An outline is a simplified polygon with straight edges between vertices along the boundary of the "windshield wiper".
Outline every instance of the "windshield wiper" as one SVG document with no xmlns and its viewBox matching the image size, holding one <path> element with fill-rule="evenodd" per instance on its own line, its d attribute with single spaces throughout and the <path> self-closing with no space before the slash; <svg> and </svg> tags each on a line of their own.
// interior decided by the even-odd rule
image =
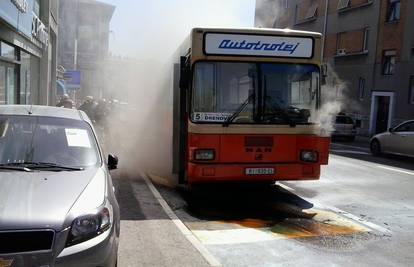
<svg viewBox="0 0 414 267">
<path fill-rule="evenodd" d="M 238 108 L 231 116 L 227 118 L 225 122 L 223 123 L 223 127 L 228 127 L 232 122 L 245 108 L 249 103 L 252 98 L 253 98 L 254 94 L 255 93 L 251 93 L 248 97 Z"/>
<path fill-rule="evenodd" d="M 297 123 L 297 122 L 290 117 L 287 111 L 281 109 L 276 112 L 273 112 L 265 116 L 273 116 L 275 117 L 269 120 L 270 121 L 271 121 L 277 118 L 278 119 L 282 120 L 287 123 L 288 123 L 291 128 L 296 127 Z"/>
<path fill-rule="evenodd" d="M 65 166 L 53 163 L 39 162 L 20 162 L 18 163 L 13 163 L 1 164 L 0 166 L 2 166 L 12 168 L 25 168 L 31 171 L 35 169 L 57 169 L 62 170 L 77 171 L 84 170 L 84 168 L 79 167 L 75 167 Z"/>
<path fill-rule="evenodd" d="M 25 166 L 20 166 L 12 164 L 13 165 L 7 164 L 0 164 L 0 169 L 5 170 L 12 170 L 19 171 L 32 172 L 33 170 Z"/>
</svg>

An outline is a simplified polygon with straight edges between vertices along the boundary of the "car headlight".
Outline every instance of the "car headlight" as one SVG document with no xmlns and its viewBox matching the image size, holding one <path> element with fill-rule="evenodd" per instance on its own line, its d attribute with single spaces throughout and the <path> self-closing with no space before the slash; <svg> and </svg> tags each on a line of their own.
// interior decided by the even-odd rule
<svg viewBox="0 0 414 267">
<path fill-rule="evenodd" d="M 81 243 L 97 236 L 103 233 L 110 228 L 111 224 L 112 211 L 110 207 L 104 207 L 95 214 L 90 214 L 78 217 L 73 221 L 68 238 L 66 243 L 66 247 L 72 246 Z"/>
<path fill-rule="evenodd" d="M 318 153 L 319 152 L 315 151 L 302 150 L 300 156 L 301 161 L 308 162 L 317 162 L 318 160 Z"/>
<path fill-rule="evenodd" d="M 214 160 L 215 156 L 215 151 L 212 149 L 197 149 L 196 151 L 195 149 L 194 156 L 195 160 L 206 161 Z"/>
</svg>

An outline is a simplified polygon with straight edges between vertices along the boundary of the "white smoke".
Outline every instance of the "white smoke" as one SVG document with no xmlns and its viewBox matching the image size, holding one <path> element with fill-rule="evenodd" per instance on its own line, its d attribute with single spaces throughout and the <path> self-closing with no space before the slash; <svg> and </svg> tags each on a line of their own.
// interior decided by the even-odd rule
<svg viewBox="0 0 414 267">
<path fill-rule="evenodd" d="M 171 177 L 172 163 L 173 89 L 173 71 L 174 63 L 179 63 L 179 56 L 176 52 L 181 44 L 190 33 L 191 29 L 195 27 L 252 27 L 254 15 L 254 0 L 215 0 L 203 1 L 199 0 L 191 1 L 182 0 L 170 1 L 158 1 L 141 2 L 145 11 L 138 14 L 131 12 L 129 17 L 124 15 L 113 23 L 121 26 L 119 31 L 115 33 L 115 43 L 110 47 L 117 49 L 111 53 L 127 55 L 132 59 L 125 60 L 128 64 L 119 63 L 106 77 L 110 96 L 129 103 L 124 106 L 121 120 L 118 115 L 110 117 L 111 127 L 116 128 L 110 130 L 110 139 L 108 151 L 119 155 L 121 168 L 125 169 L 132 175 L 136 175 L 138 170 L 166 177 Z M 121 12 L 122 6 L 118 6 L 114 16 L 115 21 L 117 17 L 116 12 Z"/>
<path fill-rule="evenodd" d="M 256 27 L 265 28 L 273 28 L 275 25 L 276 21 L 284 10 L 283 8 L 284 8 L 281 2 L 285 2 L 284 1 L 278 0 L 256 0 L 256 4 L 255 25 Z"/>
</svg>

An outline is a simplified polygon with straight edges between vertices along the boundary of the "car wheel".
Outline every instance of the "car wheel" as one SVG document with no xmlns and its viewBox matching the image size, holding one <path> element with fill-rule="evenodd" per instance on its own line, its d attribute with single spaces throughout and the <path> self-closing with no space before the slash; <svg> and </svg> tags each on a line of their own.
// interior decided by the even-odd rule
<svg viewBox="0 0 414 267">
<path fill-rule="evenodd" d="M 376 139 L 375 139 L 371 142 L 370 147 L 371 152 L 374 156 L 378 156 L 381 155 L 381 147 L 380 142 Z"/>
</svg>

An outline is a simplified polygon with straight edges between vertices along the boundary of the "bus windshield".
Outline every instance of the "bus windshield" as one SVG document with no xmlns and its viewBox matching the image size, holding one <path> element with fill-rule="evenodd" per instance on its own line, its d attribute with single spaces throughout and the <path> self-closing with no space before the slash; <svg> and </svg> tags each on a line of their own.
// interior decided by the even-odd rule
<svg viewBox="0 0 414 267">
<path fill-rule="evenodd" d="M 193 86 L 191 120 L 195 122 L 224 123 L 231 117 L 232 123 L 288 124 L 311 124 L 311 114 L 317 109 L 319 94 L 319 69 L 316 65 L 296 64 L 264 63 L 205 62 L 195 63 Z"/>
</svg>

